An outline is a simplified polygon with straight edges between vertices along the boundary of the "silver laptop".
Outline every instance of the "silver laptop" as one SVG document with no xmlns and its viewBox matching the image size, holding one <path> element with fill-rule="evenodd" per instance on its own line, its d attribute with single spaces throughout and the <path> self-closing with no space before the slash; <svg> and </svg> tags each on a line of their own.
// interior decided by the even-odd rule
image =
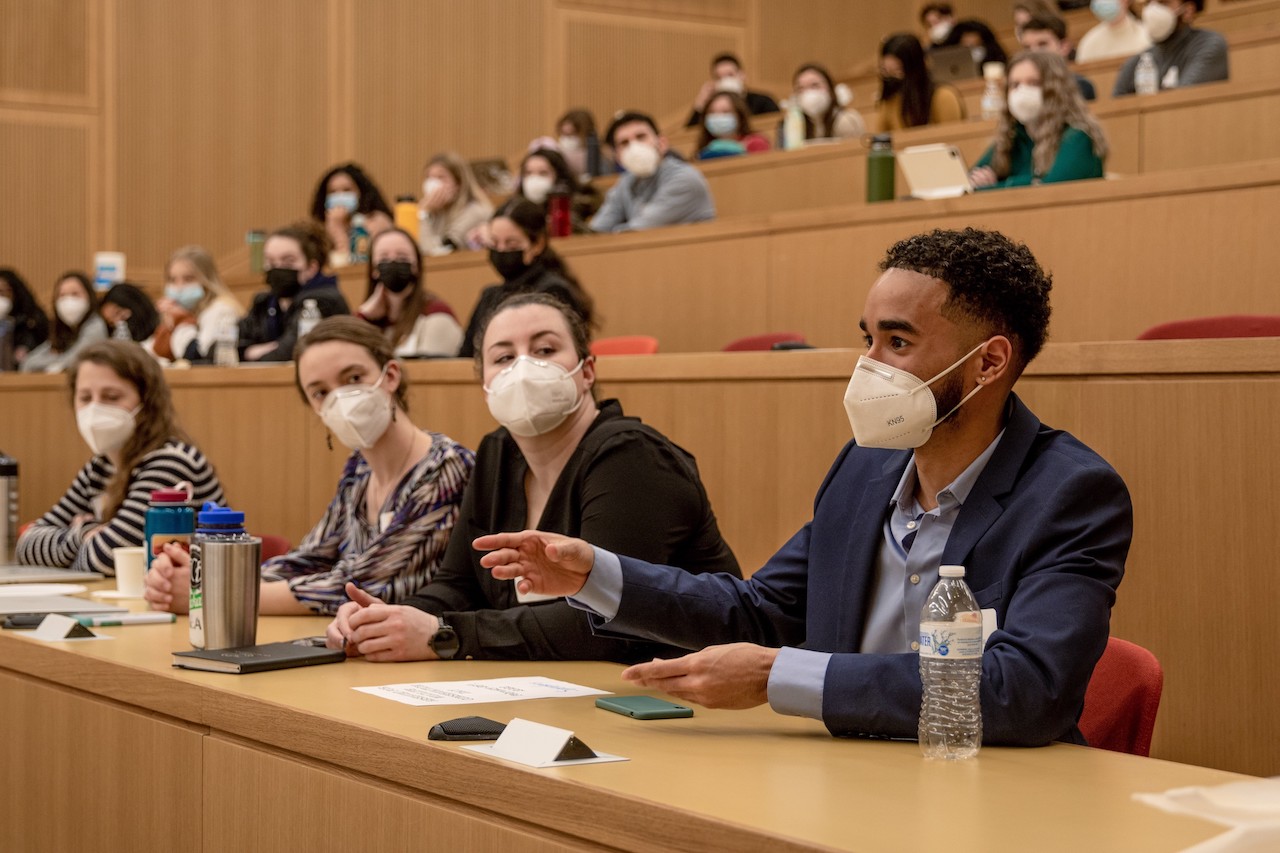
<svg viewBox="0 0 1280 853">
<path fill-rule="evenodd" d="M 64 582 L 79 582 L 100 579 L 104 576 L 98 572 L 75 571 L 68 569 L 37 566 L 9 565 L 0 565 L 0 584 Z"/>
<path fill-rule="evenodd" d="M 31 596 L 0 596 L 0 617 L 15 614 L 45 614 L 49 613 L 70 614 L 99 614 L 127 612 L 127 608 L 114 604 L 108 604 L 84 598 L 58 595 L 35 595 Z"/>
<path fill-rule="evenodd" d="M 974 191 L 963 156 L 954 145 L 940 143 L 936 144 L 907 147 L 898 153 L 898 163 L 906 179 L 912 197 L 920 199 L 936 199 L 957 197 Z"/>
<path fill-rule="evenodd" d="M 980 72 L 969 47 L 961 45 L 933 48 L 928 55 L 931 77 L 935 83 L 948 83 L 976 78 L 980 76 Z"/>
</svg>

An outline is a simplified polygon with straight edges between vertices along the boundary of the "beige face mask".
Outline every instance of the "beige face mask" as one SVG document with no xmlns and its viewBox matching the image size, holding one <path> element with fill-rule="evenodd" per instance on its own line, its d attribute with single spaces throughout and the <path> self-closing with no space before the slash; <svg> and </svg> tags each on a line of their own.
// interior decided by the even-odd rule
<svg viewBox="0 0 1280 853">
<path fill-rule="evenodd" d="M 521 355 L 486 387 L 488 408 L 494 418 L 514 435 L 530 437 L 546 433 L 554 429 L 580 407 L 587 394 L 579 394 L 573 375 L 582 369 L 585 361 L 581 359 L 573 371 L 566 371 L 561 365 Z"/>
</svg>

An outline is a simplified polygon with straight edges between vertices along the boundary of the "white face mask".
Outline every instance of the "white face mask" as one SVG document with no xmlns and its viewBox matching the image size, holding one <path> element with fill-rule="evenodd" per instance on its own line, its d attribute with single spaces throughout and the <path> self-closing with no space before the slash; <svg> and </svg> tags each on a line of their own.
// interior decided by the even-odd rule
<svg viewBox="0 0 1280 853">
<path fill-rule="evenodd" d="M 0 296 L 0 320 L 8 317 L 12 309 L 12 300 L 8 297 Z"/>
<path fill-rule="evenodd" d="M 490 385 L 485 387 L 488 408 L 494 418 L 514 435 L 528 437 L 544 434 L 554 429 L 579 408 L 587 395 L 579 393 L 573 376 L 583 368 L 583 360 L 570 372 L 557 363 L 519 356 L 515 361 L 496 376 Z"/>
<path fill-rule="evenodd" d="M 662 156 L 654 145 L 642 142 L 632 142 L 624 149 L 619 158 L 622 165 L 627 171 L 639 178 L 646 178 L 651 176 L 657 171 Z"/>
<path fill-rule="evenodd" d="M 562 152 L 567 153 L 575 152 L 582 147 L 582 142 L 578 137 L 569 135 L 561 135 L 558 139 L 559 146 Z"/>
<path fill-rule="evenodd" d="M 818 89 L 805 89 L 797 95 L 797 102 L 803 112 L 811 118 L 818 118 L 824 115 L 830 109 L 832 101 L 831 96 L 828 92 Z"/>
<path fill-rule="evenodd" d="M 1142 13 L 1142 23 L 1153 43 L 1157 44 L 1166 40 L 1177 29 L 1178 19 L 1177 13 L 1165 6 L 1153 0 L 1148 2 Z"/>
<path fill-rule="evenodd" d="M 135 432 L 135 417 L 141 406 L 130 411 L 119 407 L 95 402 L 87 404 L 77 410 L 76 415 L 78 429 L 83 439 L 95 455 L 110 454 L 122 448 Z"/>
<path fill-rule="evenodd" d="M 424 198 L 428 197 L 443 187 L 444 183 L 440 178 L 431 177 L 425 180 L 423 184 L 423 188 Z"/>
<path fill-rule="evenodd" d="M 985 341 L 927 382 L 911 374 L 865 356 L 859 358 L 844 397 L 844 405 L 857 444 L 862 447 L 897 449 L 914 449 L 927 442 L 936 426 L 957 410 L 984 386 L 978 385 L 949 412 L 938 418 L 936 398 L 928 387 L 947 375 L 985 345 Z"/>
<path fill-rule="evenodd" d="M 333 390 L 326 397 L 320 411 L 320 417 L 328 429 L 350 450 L 363 450 L 373 447 L 386 431 L 392 419 L 394 405 L 387 393 L 379 390 L 386 372 L 385 366 L 375 385 L 350 385 Z"/>
<path fill-rule="evenodd" d="M 71 327 L 77 326 L 89 311 L 89 301 L 84 297 L 72 295 L 57 297 L 55 304 L 55 313 L 65 324 Z"/>
<path fill-rule="evenodd" d="M 977 65 L 981 65 L 984 61 L 986 57 L 986 47 L 981 45 L 971 46 L 970 51 L 973 62 Z"/>
<path fill-rule="evenodd" d="M 1007 102 L 1010 113 L 1023 125 L 1027 125 L 1034 121 L 1041 113 L 1043 106 L 1043 89 L 1037 86 L 1021 85 L 1009 92 Z"/>
<path fill-rule="evenodd" d="M 745 89 L 743 81 L 739 76 L 733 76 L 723 77 L 718 80 L 715 87 L 717 91 L 731 92 L 738 94 L 742 94 Z"/>
<path fill-rule="evenodd" d="M 936 24 L 929 29 L 929 36 L 933 43 L 940 44 L 949 36 L 953 27 L 952 21 L 944 20 Z"/>
<path fill-rule="evenodd" d="M 535 204 L 542 204 L 546 199 L 552 189 L 553 181 L 551 177 L 543 175 L 528 175 L 523 178 L 521 186 L 521 193 L 526 199 Z"/>
</svg>

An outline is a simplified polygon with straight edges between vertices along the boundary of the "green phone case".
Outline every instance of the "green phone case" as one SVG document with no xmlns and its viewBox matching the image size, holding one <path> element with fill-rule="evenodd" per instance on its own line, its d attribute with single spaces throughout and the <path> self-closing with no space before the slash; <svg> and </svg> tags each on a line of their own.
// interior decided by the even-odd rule
<svg viewBox="0 0 1280 853">
<path fill-rule="evenodd" d="M 680 705 L 649 696 L 609 696 L 597 698 L 595 703 L 597 707 L 637 719 L 646 720 L 693 717 L 693 708 Z"/>
</svg>

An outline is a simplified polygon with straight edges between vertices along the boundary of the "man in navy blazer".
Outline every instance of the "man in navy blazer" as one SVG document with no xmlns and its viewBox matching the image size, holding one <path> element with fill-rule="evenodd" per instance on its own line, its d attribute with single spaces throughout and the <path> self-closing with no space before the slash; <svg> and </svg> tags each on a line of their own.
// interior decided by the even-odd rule
<svg viewBox="0 0 1280 853">
<path fill-rule="evenodd" d="M 597 550 L 585 542 L 534 531 L 489 535 L 474 541 L 496 578 L 522 577 L 521 589 L 563 595 L 587 610 L 597 630 L 703 650 L 671 660 L 635 665 L 623 673 L 630 680 L 709 707 L 743 708 L 768 702 L 779 712 L 820 718 L 835 736 L 915 737 L 921 700 L 917 645 L 920 611 L 941 565 L 963 565 L 979 605 L 995 620 L 983 653 L 981 691 L 984 743 L 1031 746 L 1061 740 L 1084 743 L 1077 725 L 1090 675 L 1107 642 L 1110 613 L 1132 535 L 1132 508 L 1123 480 L 1101 457 L 1070 435 L 1043 425 L 1012 392 L 1013 383 L 1045 342 L 1051 281 L 1026 248 L 996 233 L 968 229 L 919 235 L 891 246 L 860 322 L 869 349 L 856 366 L 844 403 L 856 438 L 839 455 L 816 496 L 813 519 L 747 581 L 721 575 L 694 575 Z"/>
</svg>

